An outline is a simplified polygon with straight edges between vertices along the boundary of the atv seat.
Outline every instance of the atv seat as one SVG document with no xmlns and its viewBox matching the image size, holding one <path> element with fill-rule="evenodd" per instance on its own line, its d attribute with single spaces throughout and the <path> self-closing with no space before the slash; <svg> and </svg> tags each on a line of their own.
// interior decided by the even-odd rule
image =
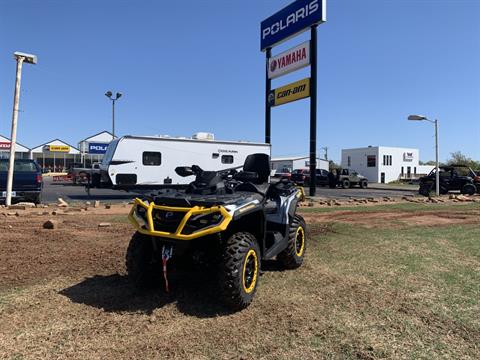
<svg viewBox="0 0 480 360">
<path fill-rule="evenodd" d="M 242 191 L 257 192 L 264 196 L 267 192 L 269 187 L 268 179 L 270 174 L 270 157 L 266 154 L 259 153 L 248 155 L 243 166 L 243 171 L 241 171 L 234 176 L 236 180 L 243 181 L 235 189 L 235 191 Z"/>
</svg>

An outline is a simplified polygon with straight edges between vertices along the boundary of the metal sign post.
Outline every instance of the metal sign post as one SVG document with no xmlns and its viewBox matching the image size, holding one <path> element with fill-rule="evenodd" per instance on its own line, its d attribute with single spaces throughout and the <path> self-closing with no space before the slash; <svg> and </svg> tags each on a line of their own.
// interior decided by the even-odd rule
<svg viewBox="0 0 480 360">
<path fill-rule="evenodd" d="M 268 70 L 269 66 L 269 62 L 271 55 L 271 48 L 266 48 L 266 83 L 265 106 L 265 143 L 271 144 L 271 109 L 269 97 L 271 90 L 271 80 L 269 76 Z"/>
<path fill-rule="evenodd" d="M 317 134 L 317 25 L 326 22 L 326 0 L 297 0 L 261 22 L 260 31 L 260 51 L 266 51 L 266 86 L 265 119 L 265 143 L 271 143 L 271 107 L 310 97 L 310 143 L 309 155 L 310 180 L 309 195 L 314 196 L 316 192 L 316 172 L 317 156 L 316 152 Z M 311 77 L 271 90 L 271 79 L 281 76 L 309 65 L 311 66 Z M 280 54 L 275 55 L 272 59 L 271 48 L 287 40 L 308 29 L 312 32 L 309 44 L 305 42 Z"/>
<path fill-rule="evenodd" d="M 311 59 L 311 68 L 310 91 L 310 175 L 309 196 L 315 196 L 316 192 L 316 157 L 317 123 L 317 25 L 313 25 L 311 28 L 310 55 Z"/>
</svg>

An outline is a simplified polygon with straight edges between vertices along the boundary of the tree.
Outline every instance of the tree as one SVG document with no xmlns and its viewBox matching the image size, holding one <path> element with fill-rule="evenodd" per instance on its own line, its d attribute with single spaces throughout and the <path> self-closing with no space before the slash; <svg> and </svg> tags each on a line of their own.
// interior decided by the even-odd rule
<svg viewBox="0 0 480 360">
<path fill-rule="evenodd" d="M 476 161 L 472 159 L 461 153 L 461 151 L 457 151 L 450 154 L 450 159 L 447 160 L 447 165 L 464 165 L 468 166 L 473 169 L 480 169 L 480 161 Z"/>
<path fill-rule="evenodd" d="M 340 165 L 336 164 L 333 160 L 329 160 L 329 170 L 331 171 L 336 170 L 341 168 Z"/>
</svg>

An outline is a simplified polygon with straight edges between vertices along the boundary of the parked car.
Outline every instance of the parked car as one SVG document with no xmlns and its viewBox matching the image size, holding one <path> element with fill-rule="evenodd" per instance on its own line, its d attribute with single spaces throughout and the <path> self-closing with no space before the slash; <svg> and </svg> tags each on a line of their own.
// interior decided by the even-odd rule
<svg viewBox="0 0 480 360">
<path fill-rule="evenodd" d="M 358 186 L 363 189 L 368 187 L 368 179 L 364 176 L 358 173 L 357 171 L 348 169 L 337 169 L 335 176 L 335 182 L 336 186 L 340 186 L 343 188 L 350 188 L 356 186 Z"/>
<path fill-rule="evenodd" d="M 37 204 L 41 203 L 41 199 L 43 184 L 41 168 L 34 160 L 24 159 L 16 159 L 14 163 L 14 168 L 12 192 L 12 200 L 17 201 L 28 201 Z M 6 197 L 6 188 L 8 173 L 9 159 L 0 159 L 0 199 L 4 201 Z"/>
<path fill-rule="evenodd" d="M 473 195 L 477 191 L 477 187 L 480 182 L 476 184 L 475 180 L 477 177 L 474 171 L 465 165 L 452 165 L 448 166 L 443 166 L 439 167 L 439 184 L 440 194 L 445 194 L 451 191 L 459 191 L 463 194 Z M 436 169 L 433 169 L 427 176 L 420 178 L 419 194 L 426 196 L 429 196 L 430 192 L 435 191 L 436 187 Z"/>
<path fill-rule="evenodd" d="M 326 170 L 322 169 L 316 169 L 316 186 L 326 186 L 335 187 L 335 180 L 334 175 L 330 172 Z M 294 183 L 301 186 L 305 186 L 310 184 L 310 169 L 297 169 L 292 172 L 291 179 Z"/>
<path fill-rule="evenodd" d="M 282 168 L 282 169 L 275 171 L 274 178 L 286 179 L 290 179 L 292 174 L 291 169 L 287 168 Z"/>
</svg>

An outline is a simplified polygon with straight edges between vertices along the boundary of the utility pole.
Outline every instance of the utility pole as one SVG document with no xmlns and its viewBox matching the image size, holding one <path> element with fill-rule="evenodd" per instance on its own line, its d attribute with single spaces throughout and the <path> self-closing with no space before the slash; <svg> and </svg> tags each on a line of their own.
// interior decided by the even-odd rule
<svg viewBox="0 0 480 360">
<path fill-rule="evenodd" d="M 6 206 L 10 206 L 11 204 L 13 182 L 14 168 L 15 154 L 17 131 L 17 127 L 19 107 L 20 90 L 21 86 L 22 67 L 24 62 L 32 64 L 37 64 L 37 59 L 35 55 L 27 54 L 18 52 L 14 52 L 14 56 L 17 62 L 16 73 L 16 79 L 14 95 L 13 112 L 12 116 L 11 139 L 10 150 L 9 165 L 8 169 L 6 193 L 6 198 L 5 202 Z"/>
</svg>

